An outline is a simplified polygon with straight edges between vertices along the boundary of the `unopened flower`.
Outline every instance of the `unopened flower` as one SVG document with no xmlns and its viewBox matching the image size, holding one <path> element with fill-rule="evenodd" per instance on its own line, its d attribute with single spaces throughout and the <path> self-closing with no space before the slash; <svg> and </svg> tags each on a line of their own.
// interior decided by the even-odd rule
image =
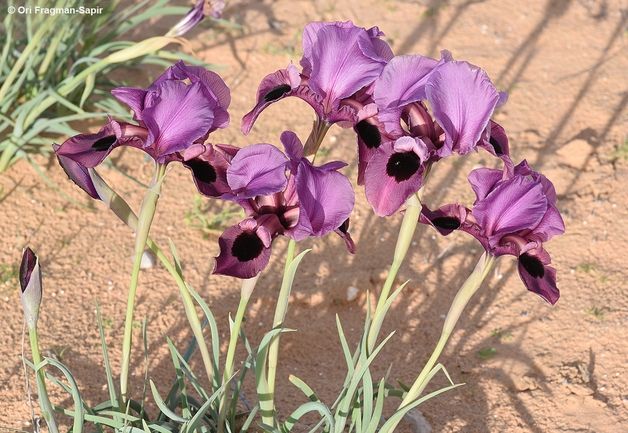
<svg viewBox="0 0 628 433">
<path fill-rule="evenodd" d="M 379 38 L 383 35 L 377 27 L 366 29 L 354 26 L 350 20 L 346 22 L 311 22 L 303 29 L 303 48 L 304 54 L 301 60 L 302 71 L 300 74 L 294 65 L 290 64 L 286 70 L 281 70 L 267 76 L 262 81 L 258 89 L 256 107 L 243 118 L 242 131 L 247 134 L 262 111 L 271 104 L 286 97 L 295 96 L 307 102 L 315 111 L 320 121 L 329 125 L 339 122 L 347 122 L 350 127 L 360 120 L 376 113 L 376 108 L 372 104 L 367 107 L 356 108 L 348 102 L 357 92 L 371 84 L 380 74 L 384 66 L 394 55 L 387 43 Z"/>
<path fill-rule="evenodd" d="M 210 16 L 216 19 L 220 18 L 222 12 L 225 6 L 224 0 L 197 0 L 195 6 L 170 30 L 166 36 L 173 37 L 178 37 L 183 35 L 193 28 L 202 20 L 206 17 Z"/>
<path fill-rule="evenodd" d="M 220 254 L 216 259 L 215 273 L 250 279 L 267 266 L 270 256 L 272 242 L 278 235 L 285 235 L 297 241 L 309 236 L 321 237 L 335 230 L 345 241 L 350 251 L 354 251 L 355 247 L 348 233 L 348 219 L 353 207 L 354 195 L 349 179 L 336 171 L 346 164 L 337 161 L 318 167 L 313 166 L 310 161 L 303 157 L 303 146 L 294 133 L 286 130 L 281 137 L 287 157 L 275 147 L 267 144 L 260 144 L 241 149 L 233 158 L 227 172 L 227 181 L 233 193 L 222 196 L 238 202 L 244 209 L 248 218 L 225 231 L 219 240 Z"/>
<path fill-rule="evenodd" d="M 40 305 L 42 298 L 42 285 L 41 270 L 38 259 L 32 250 L 27 247 L 23 252 L 22 259 L 19 271 L 19 278 L 21 290 L 21 298 L 26 322 L 28 329 L 34 329 L 37 323 Z"/>
<path fill-rule="evenodd" d="M 487 252 L 495 256 L 509 254 L 517 257 L 519 274 L 527 289 L 539 295 L 553 306 L 559 298 L 559 291 L 556 285 L 556 270 L 549 266 L 552 260 L 542 244 L 554 236 L 565 232 L 565 227 L 561 216 L 556 207 L 556 194 L 552 183 L 544 176 L 531 170 L 525 160 L 511 171 L 506 167 L 503 171 L 490 169 L 478 169 L 471 172 L 469 180 L 477 198 L 471 211 L 460 204 L 451 204 L 432 211 L 424 205 L 420 222 L 432 225 L 443 235 L 447 235 L 454 230 L 461 230 L 469 233 L 479 240 Z"/>
</svg>

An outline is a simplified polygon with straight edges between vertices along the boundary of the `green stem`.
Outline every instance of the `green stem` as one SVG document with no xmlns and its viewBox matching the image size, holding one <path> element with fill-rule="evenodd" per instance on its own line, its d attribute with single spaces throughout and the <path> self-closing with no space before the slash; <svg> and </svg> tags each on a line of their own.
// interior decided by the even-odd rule
<svg viewBox="0 0 628 433">
<path fill-rule="evenodd" d="M 296 243 L 292 238 L 289 243 L 286 255 L 286 261 L 284 273 L 284 277 L 278 298 L 272 328 L 283 326 L 288 307 L 289 299 L 292 287 L 292 282 L 290 278 L 286 278 L 288 269 L 294 258 Z M 270 341 L 268 352 L 268 371 L 267 380 L 270 399 L 268 406 L 272 407 L 273 414 L 269 414 L 264 411 L 262 414 L 262 422 L 270 426 L 274 426 L 274 393 L 279 353 L 279 348 L 280 332 Z"/>
<path fill-rule="evenodd" d="M 166 173 L 166 165 L 157 163 L 155 172 L 149 188 L 146 192 L 140 208 L 135 244 L 134 264 L 132 272 L 128 297 L 123 341 L 120 379 L 121 405 L 125 406 L 126 404 L 128 385 L 128 379 L 132 338 L 133 318 L 136 291 L 138 283 L 141 259 L 145 249 L 149 231 L 156 209 L 162 183 Z"/>
<path fill-rule="evenodd" d="M 203 335 L 202 326 L 197 314 L 192 298 L 186 284 L 181 275 L 150 237 L 147 237 L 146 244 L 154 253 L 174 279 L 180 291 L 187 317 L 197 342 L 210 383 L 213 383 L 214 377 L 214 372 L 212 360 Z M 122 221 L 135 233 L 137 233 L 138 221 L 137 217 L 123 198 L 113 191 L 94 169 L 89 169 L 90 176 L 101 200 L 111 209 L 118 218 Z"/>
<path fill-rule="evenodd" d="M 436 363 L 446 344 L 463 310 L 473 295 L 478 289 L 489 272 L 495 260 L 495 256 L 486 251 L 481 257 L 472 273 L 461 287 L 455 297 L 448 312 L 439 341 L 434 351 L 418 377 L 399 406 L 398 410 L 416 400 L 420 395 L 427 384 L 426 379 Z"/>
<path fill-rule="evenodd" d="M 378 335 L 385 316 L 385 311 L 384 307 L 388 298 L 398 271 L 402 264 L 408 250 L 421 213 L 421 200 L 423 188 L 421 190 L 410 197 L 406 203 L 406 209 L 399 232 L 392 263 L 386 280 L 384 284 L 375 310 L 373 314 L 373 320 L 368 332 L 367 347 L 369 353 L 375 346 Z"/>
<path fill-rule="evenodd" d="M 313 126 L 309 136 L 304 146 L 304 156 L 315 155 L 317 152 L 325 136 L 331 125 L 326 122 L 318 117 L 313 123 Z"/>
<path fill-rule="evenodd" d="M 44 372 L 43 369 L 39 369 L 36 373 L 37 384 L 40 407 L 44 418 L 47 424 L 50 433 L 58 433 L 58 427 L 53 412 L 53 407 L 49 399 L 45 382 Z M 36 326 L 29 329 L 29 335 L 30 343 L 33 359 L 33 363 L 36 367 L 41 361 L 41 357 L 38 344 L 38 338 Z"/>
<path fill-rule="evenodd" d="M 252 278 L 242 280 L 241 295 L 239 304 L 231 331 L 231 334 L 225 364 L 225 368 L 223 376 L 223 384 L 230 380 L 233 374 L 235 354 L 238 338 L 247 304 L 258 280 L 260 274 Z M 228 406 L 228 391 L 229 387 L 225 385 L 225 390 L 222 396 L 219 418 L 218 429 L 218 433 L 224 433 Z"/>
</svg>

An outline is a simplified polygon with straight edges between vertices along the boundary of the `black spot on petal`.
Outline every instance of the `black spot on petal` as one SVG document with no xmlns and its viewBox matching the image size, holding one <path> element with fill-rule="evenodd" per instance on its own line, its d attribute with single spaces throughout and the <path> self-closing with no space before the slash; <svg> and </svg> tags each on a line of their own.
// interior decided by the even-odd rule
<svg viewBox="0 0 628 433">
<path fill-rule="evenodd" d="M 403 153 L 396 153 L 392 154 L 386 166 L 386 171 L 389 177 L 393 177 L 398 183 L 410 179 L 419 170 L 421 163 L 419 156 L 412 152 L 405 152 Z"/>
<path fill-rule="evenodd" d="M 382 139 L 381 134 L 378 128 L 365 120 L 362 120 L 356 124 L 356 129 L 359 136 L 365 144 L 369 149 L 375 149 L 379 147 Z"/>
<path fill-rule="evenodd" d="M 99 151 L 106 151 L 115 143 L 117 139 L 115 135 L 111 135 L 111 136 L 104 137 L 95 141 L 91 147 L 92 150 Z"/>
<path fill-rule="evenodd" d="M 245 231 L 234 240 L 231 250 L 232 255 L 240 262 L 247 262 L 255 259 L 260 256 L 264 248 L 264 245 L 261 239 L 253 232 L 247 232 Z"/>
<path fill-rule="evenodd" d="M 186 162 L 186 164 L 192 171 L 195 178 L 203 183 L 210 184 L 216 181 L 217 175 L 215 168 L 210 164 L 201 160 L 195 159 Z"/>
<path fill-rule="evenodd" d="M 270 102 L 278 99 L 291 90 L 291 86 L 286 84 L 284 84 L 275 87 L 265 94 L 263 98 L 264 102 Z"/>
<path fill-rule="evenodd" d="M 539 259 L 528 254 L 526 253 L 519 256 L 519 261 L 525 270 L 533 277 L 538 279 L 544 277 L 545 271 L 544 266 Z"/>
<path fill-rule="evenodd" d="M 497 155 L 501 155 L 504 153 L 502 148 L 498 141 L 495 138 L 491 137 L 490 138 L 489 143 L 491 144 L 494 150 Z"/>
<path fill-rule="evenodd" d="M 453 217 L 438 217 L 431 221 L 435 227 L 441 228 L 447 230 L 455 230 L 459 228 L 461 223 L 457 218 Z"/>
</svg>

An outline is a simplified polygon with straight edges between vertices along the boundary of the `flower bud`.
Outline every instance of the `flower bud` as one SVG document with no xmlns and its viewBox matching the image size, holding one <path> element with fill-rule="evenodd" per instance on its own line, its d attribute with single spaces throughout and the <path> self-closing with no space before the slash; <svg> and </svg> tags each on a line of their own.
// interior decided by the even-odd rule
<svg viewBox="0 0 628 433">
<path fill-rule="evenodd" d="M 19 273 L 19 277 L 21 289 L 21 299 L 24 311 L 26 323 L 29 329 L 35 329 L 38 318 L 38 315 L 42 297 L 42 286 L 41 271 L 37 257 L 30 248 L 26 248 L 23 252 Z"/>
</svg>

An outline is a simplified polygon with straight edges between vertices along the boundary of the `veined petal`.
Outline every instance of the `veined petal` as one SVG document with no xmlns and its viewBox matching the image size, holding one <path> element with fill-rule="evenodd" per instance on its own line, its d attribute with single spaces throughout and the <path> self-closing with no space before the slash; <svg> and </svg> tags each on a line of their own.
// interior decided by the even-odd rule
<svg viewBox="0 0 628 433">
<path fill-rule="evenodd" d="M 304 28 L 302 34 L 302 45 L 304 54 L 300 62 L 302 68 L 302 72 L 305 77 L 310 77 L 312 70 L 312 52 L 313 48 L 317 42 L 318 32 L 321 29 L 327 26 L 334 26 L 346 29 L 356 28 L 351 20 L 344 22 L 309 22 Z"/>
<path fill-rule="evenodd" d="M 426 205 L 422 205 L 422 211 L 419 220 L 420 223 L 432 225 L 440 234 L 444 236 L 448 235 L 454 231 L 460 229 L 463 224 L 466 220 L 466 216 L 468 211 L 465 207 L 457 204 L 449 204 L 441 207 L 435 211 L 431 211 Z"/>
<path fill-rule="evenodd" d="M 224 195 L 233 193 L 227 182 L 227 170 L 232 157 L 219 147 L 215 148 L 208 144 L 204 153 L 194 158 L 182 162 L 183 165 L 191 171 L 196 187 L 201 194 L 210 197 L 218 198 Z"/>
<path fill-rule="evenodd" d="M 60 165 L 68 177 L 78 186 L 93 198 L 99 200 L 100 198 L 86 167 L 85 167 L 69 158 L 61 155 L 57 155 L 58 161 Z M 55 151 L 58 149 L 59 145 L 55 143 L 53 147 Z"/>
<path fill-rule="evenodd" d="M 356 27 L 350 28 L 345 28 L 333 25 L 321 27 L 316 34 L 316 42 L 311 48 L 312 72 L 308 81 L 309 87 L 322 98 L 325 114 L 338 109 L 341 99 L 348 97 L 375 80 L 381 72 L 385 63 L 384 59 L 378 60 L 373 59 L 373 51 L 364 53 L 363 47 L 372 47 L 369 36 L 364 29 Z"/>
<path fill-rule="evenodd" d="M 143 121 L 142 114 L 145 105 L 145 101 L 147 90 L 128 87 L 119 87 L 111 90 L 112 95 L 121 102 L 130 107 L 134 114 L 133 119 L 138 122 Z"/>
<path fill-rule="evenodd" d="M 242 118 L 242 131 L 245 135 L 249 133 L 253 126 L 257 118 L 266 107 L 279 100 L 292 95 L 291 91 L 299 86 L 301 81 L 298 71 L 295 66 L 291 64 L 284 70 L 280 70 L 274 73 L 267 75 L 260 83 L 257 94 L 256 105 L 253 109 Z"/>
<path fill-rule="evenodd" d="M 539 295 L 551 305 L 555 304 L 559 298 L 560 294 L 556 282 L 556 270 L 545 263 L 531 251 L 519 256 L 518 265 L 518 269 L 521 279 L 528 290 Z"/>
<path fill-rule="evenodd" d="M 300 161 L 303 157 L 303 145 L 297 135 L 292 131 L 285 131 L 280 135 L 280 140 L 284 147 L 286 154 L 291 160 L 296 161 Z"/>
<path fill-rule="evenodd" d="M 228 229 L 219 237 L 220 254 L 216 259 L 216 265 L 213 273 L 231 276 L 239 278 L 251 278 L 255 276 L 267 266 L 270 259 L 271 251 L 271 234 L 262 226 L 258 226 L 254 219 L 248 219 Z"/>
<path fill-rule="evenodd" d="M 149 132 L 148 137 L 144 146 L 153 148 L 158 162 L 162 162 L 162 158 L 170 154 L 182 151 L 189 147 L 200 138 L 206 136 L 214 121 L 214 117 L 210 102 L 204 94 L 201 85 L 197 83 L 187 85 L 179 81 L 166 81 L 159 84 L 158 93 L 158 99 L 155 104 L 144 109 L 142 116 Z"/>
<path fill-rule="evenodd" d="M 536 227 L 531 232 L 538 236 L 543 243 L 549 240 L 554 236 L 565 233 L 565 225 L 560 213 L 554 204 L 550 203 L 542 219 Z"/>
<path fill-rule="evenodd" d="M 261 143 L 243 148 L 236 154 L 227 170 L 227 181 L 236 196 L 241 199 L 250 198 L 260 195 L 269 195 L 283 190 L 287 183 L 286 173 L 288 160 L 281 150 L 270 144 Z"/>
<path fill-rule="evenodd" d="M 485 168 L 481 168 L 472 171 L 468 176 L 468 180 L 476 196 L 475 204 L 479 201 L 484 200 L 489 193 L 497 186 L 497 184 L 503 180 L 503 172 L 500 170 Z"/>
<path fill-rule="evenodd" d="M 432 108 L 434 117 L 445 132 L 445 143 L 440 152 L 441 157 L 447 156 L 454 152 L 465 154 L 476 149 L 476 145 L 486 130 L 488 122 L 500 97 L 497 91 L 483 70 L 466 62 L 451 61 L 442 62 L 430 75 L 426 84 L 426 92 L 427 98 Z"/>
<path fill-rule="evenodd" d="M 351 254 L 356 254 L 356 247 L 354 242 L 350 235 L 349 230 L 350 221 L 348 218 L 344 223 L 333 231 L 338 234 L 345 242 L 346 247 Z"/>
<path fill-rule="evenodd" d="M 55 149 L 56 155 L 66 157 L 87 168 L 92 168 L 100 164 L 114 148 L 122 144 L 117 138 L 114 129 L 111 124 L 107 124 L 102 127 L 98 133 L 92 134 L 80 134 L 70 138 Z"/>
<path fill-rule="evenodd" d="M 424 169 L 423 162 L 415 152 L 411 151 L 396 152 L 394 142 L 387 142 L 380 146 L 369 162 L 366 169 L 364 181 L 367 200 L 378 216 L 389 216 L 396 212 L 410 195 L 421 188 Z M 397 141 L 406 139 L 414 141 L 412 137 L 403 137 Z"/>
<path fill-rule="evenodd" d="M 427 99 L 425 89 L 425 85 L 429 76 L 438 62 L 437 60 L 427 57 L 419 55 L 404 55 L 394 57 L 383 69 L 381 74 L 375 82 L 373 95 L 375 102 L 381 110 L 402 107 L 412 102 L 421 101 Z"/>
<path fill-rule="evenodd" d="M 528 178 L 521 176 L 517 176 L 498 185 L 482 200 L 477 201 L 472 212 L 478 223 L 484 230 L 492 246 L 497 246 L 502 236 L 509 234 L 536 227 L 542 219 L 548 207 L 548 201 L 542 191 L 541 185 Z"/>
<path fill-rule="evenodd" d="M 322 168 L 315 167 L 307 160 L 303 159 L 296 176 L 296 187 L 300 208 L 298 224 L 291 232 L 285 233 L 297 241 L 309 236 L 321 237 L 337 229 L 348 219 L 354 204 L 354 193 L 350 182 L 345 176 L 330 167 Z"/>
</svg>

